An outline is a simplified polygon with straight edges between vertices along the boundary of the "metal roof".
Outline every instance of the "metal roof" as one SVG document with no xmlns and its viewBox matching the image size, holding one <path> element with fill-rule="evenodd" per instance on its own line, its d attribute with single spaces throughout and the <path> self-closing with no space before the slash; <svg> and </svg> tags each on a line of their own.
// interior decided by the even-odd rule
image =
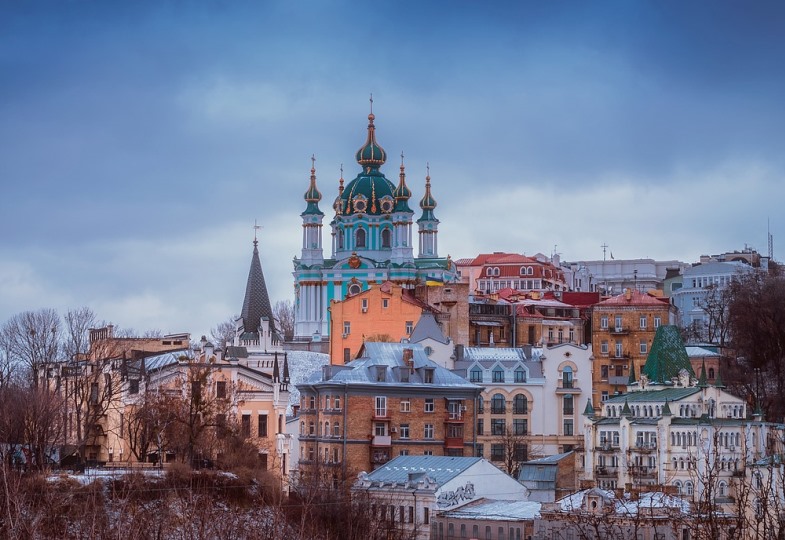
<svg viewBox="0 0 785 540">
<path fill-rule="evenodd" d="M 530 501 L 514 501 L 486 499 L 484 498 L 465 505 L 457 509 L 441 513 L 442 516 L 454 519 L 481 520 L 501 520 L 506 521 L 529 520 L 539 517 L 541 503 Z"/>
<path fill-rule="evenodd" d="M 482 460 L 482 458 L 476 457 L 425 456 L 399 456 L 369 474 L 367 478 L 372 481 L 402 483 L 409 481 L 409 474 L 424 473 L 440 486 L 446 483 L 465 471 L 469 468 Z"/>
<path fill-rule="evenodd" d="M 698 393 L 701 389 L 697 387 L 688 387 L 686 388 L 668 388 L 660 390 L 647 390 L 623 394 L 618 396 L 614 396 L 605 401 L 604 404 L 623 404 L 625 401 L 630 402 L 654 402 L 677 401 Z"/>
</svg>

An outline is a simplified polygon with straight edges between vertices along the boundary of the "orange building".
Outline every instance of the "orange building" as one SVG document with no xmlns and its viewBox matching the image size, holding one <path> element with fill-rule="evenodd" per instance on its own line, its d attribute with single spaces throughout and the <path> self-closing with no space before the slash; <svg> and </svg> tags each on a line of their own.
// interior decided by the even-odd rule
<svg viewBox="0 0 785 540">
<path fill-rule="evenodd" d="M 673 324 L 674 308 L 669 304 L 668 299 L 655 296 L 635 290 L 627 289 L 624 293 L 610 298 L 595 305 L 592 311 L 592 344 L 595 358 L 593 377 L 594 384 L 593 397 L 594 407 L 599 407 L 601 403 L 618 392 L 625 392 L 633 365 L 636 379 L 645 363 L 655 334 L 659 326 Z"/>
<path fill-rule="evenodd" d="M 330 308 L 330 363 L 339 365 L 344 364 L 354 359 L 365 341 L 385 341 L 396 342 L 409 337 L 421 315 L 426 310 L 436 313 L 434 309 L 415 297 L 412 290 L 403 288 L 388 281 L 380 285 L 375 285 L 368 289 L 357 294 L 349 296 L 344 301 L 332 301 Z"/>
</svg>

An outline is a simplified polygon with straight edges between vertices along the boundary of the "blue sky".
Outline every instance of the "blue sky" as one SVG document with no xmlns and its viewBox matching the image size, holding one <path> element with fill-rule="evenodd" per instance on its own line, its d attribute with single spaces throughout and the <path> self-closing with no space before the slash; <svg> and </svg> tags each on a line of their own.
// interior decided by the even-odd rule
<svg viewBox="0 0 785 540">
<path fill-rule="evenodd" d="M 364 141 L 369 93 L 373 91 L 378 140 L 391 156 L 406 153 L 407 180 L 418 201 L 422 194 L 426 162 L 430 162 L 442 256 L 467 257 L 482 251 L 559 252 L 565 260 L 598 259 L 606 242 L 617 258 L 651 257 L 695 262 L 700 255 L 753 246 L 765 252 L 767 218 L 776 240 L 785 241 L 785 173 L 785 4 L 772 2 L 306 2 L 134 2 L 33 1 L 0 3 L 0 229 L 0 321 L 26 309 L 91 306 L 100 317 L 125 327 L 200 334 L 239 311 L 250 260 L 254 220 L 259 220 L 263 268 L 274 300 L 292 297 L 291 259 L 300 250 L 300 217 L 313 153 L 325 211 L 336 194 L 341 163 L 348 181 L 358 172 L 353 153 Z M 396 157 L 383 169 L 392 180 L 398 176 Z"/>
</svg>

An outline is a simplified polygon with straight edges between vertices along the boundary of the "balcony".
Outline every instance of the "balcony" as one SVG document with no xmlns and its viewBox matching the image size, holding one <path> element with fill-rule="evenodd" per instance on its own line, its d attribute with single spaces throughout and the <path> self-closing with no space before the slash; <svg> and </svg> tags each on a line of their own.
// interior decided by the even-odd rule
<svg viewBox="0 0 785 540">
<path fill-rule="evenodd" d="M 493 407 L 492 405 L 491 410 L 491 414 L 505 414 L 506 412 L 506 408 L 504 407 Z"/>
<path fill-rule="evenodd" d="M 383 436 L 379 436 L 377 435 L 372 438 L 371 443 L 371 447 L 391 447 L 391 435 Z"/>
<path fill-rule="evenodd" d="M 618 475 L 618 467 L 602 466 L 598 466 L 595 470 L 595 476 L 599 478 L 616 478 Z"/>
<path fill-rule="evenodd" d="M 445 448 L 462 449 L 464 445 L 464 441 L 463 437 L 445 437 L 444 446 Z"/>
<path fill-rule="evenodd" d="M 447 412 L 445 415 L 445 423 L 455 423 L 464 424 L 464 416 L 462 411 L 455 411 L 453 412 Z"/>
<path fill-rule="evenodd" d="M 567 381 L 560 379 L 557 382 L 557 386 L 556 390 L 557 394 L 568 394 L 573 393 L 577 394 L 582 392 L 579 386 L 579 382 L 577 378 L 574 379 Z"/>
<path fill-rule="evenodd" d="M 390 449 L 376 449 L 371 454 L 371 463 L 375 465 L 380 465 L 386 463 L 390 460 Z"/>
<path fill-rule="evenodd" d="M 635 444 L 634 451 L 641 453 L 651 453 L 655 451 L 657 447 L 656 442 L 640 442 Z"/>
<path fill-rule="evenodd" d="M 621 376 L 613 375 L 608 377 L 608 384 L 611 385 L 626 386 L 629 381 L 629 376 Z"/>
<path fill-rule="evenodd" d="M 634 479 L 652 479 L 657 477 L 657 471 L 656 467 L 638 466 L 633 466 L 629 468 L 629 475 Z"/>
<path fill-rule="evenodd" d="M 612 359 L 617 360 L 629 360 L 631 357 L 630 353 L 623 352 L 619 353 L 620 352 L 614 352 L 611 357 Z"/>
<path fill-rule="evenodd" d="M 616 335 L 624 335 L 629 333 L 629 328 L 627 328 L 623 326 L 611 326 L 609 329 L 610 333 Z"/>
<path fill-rule="evenodd" d="M 595 451 L 602 452 L 611 453 L 616 453 L 619 449 L 618 444 L 614 445 L 607 442 L 602 442 L 599 446 L 595 447 Z"/>
<path fill-rule="evenodd" d="M 389 412 L 389 409 L 374 409 L 372 416 L 372 421 L 390 421 L 391 419 Z"/>
</svg>

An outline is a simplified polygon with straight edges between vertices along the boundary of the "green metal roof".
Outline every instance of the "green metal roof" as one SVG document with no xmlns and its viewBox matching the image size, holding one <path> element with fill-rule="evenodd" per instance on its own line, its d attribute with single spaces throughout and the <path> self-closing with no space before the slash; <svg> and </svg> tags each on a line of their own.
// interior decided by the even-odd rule
<svg viewBox="0 0 785 540">
<path fill-rule="evenodd" d="M 683 343 L 678 327 L 674 325 L 665 325 L 658 328 L 645 364 L 642 370 L 642 374 L 646 375 L 650 382 L 670 383 L 673 378 L 677 377 L 682 369 L 686 370 L 691 377 L 695 376 Z"/>
<path fill-rule="evenodd" d="M 606 404 L 622 404 L 626 402 L 665 402 L 666 400 L 671 402 L 680 400 L 700 392 L 701 389 L 696 387 L 690 387 L 688 388 L 669 388 L 658 390 L 647 390 L 628 393 L 612 397 L 605 401 Z"/>
</svg>

